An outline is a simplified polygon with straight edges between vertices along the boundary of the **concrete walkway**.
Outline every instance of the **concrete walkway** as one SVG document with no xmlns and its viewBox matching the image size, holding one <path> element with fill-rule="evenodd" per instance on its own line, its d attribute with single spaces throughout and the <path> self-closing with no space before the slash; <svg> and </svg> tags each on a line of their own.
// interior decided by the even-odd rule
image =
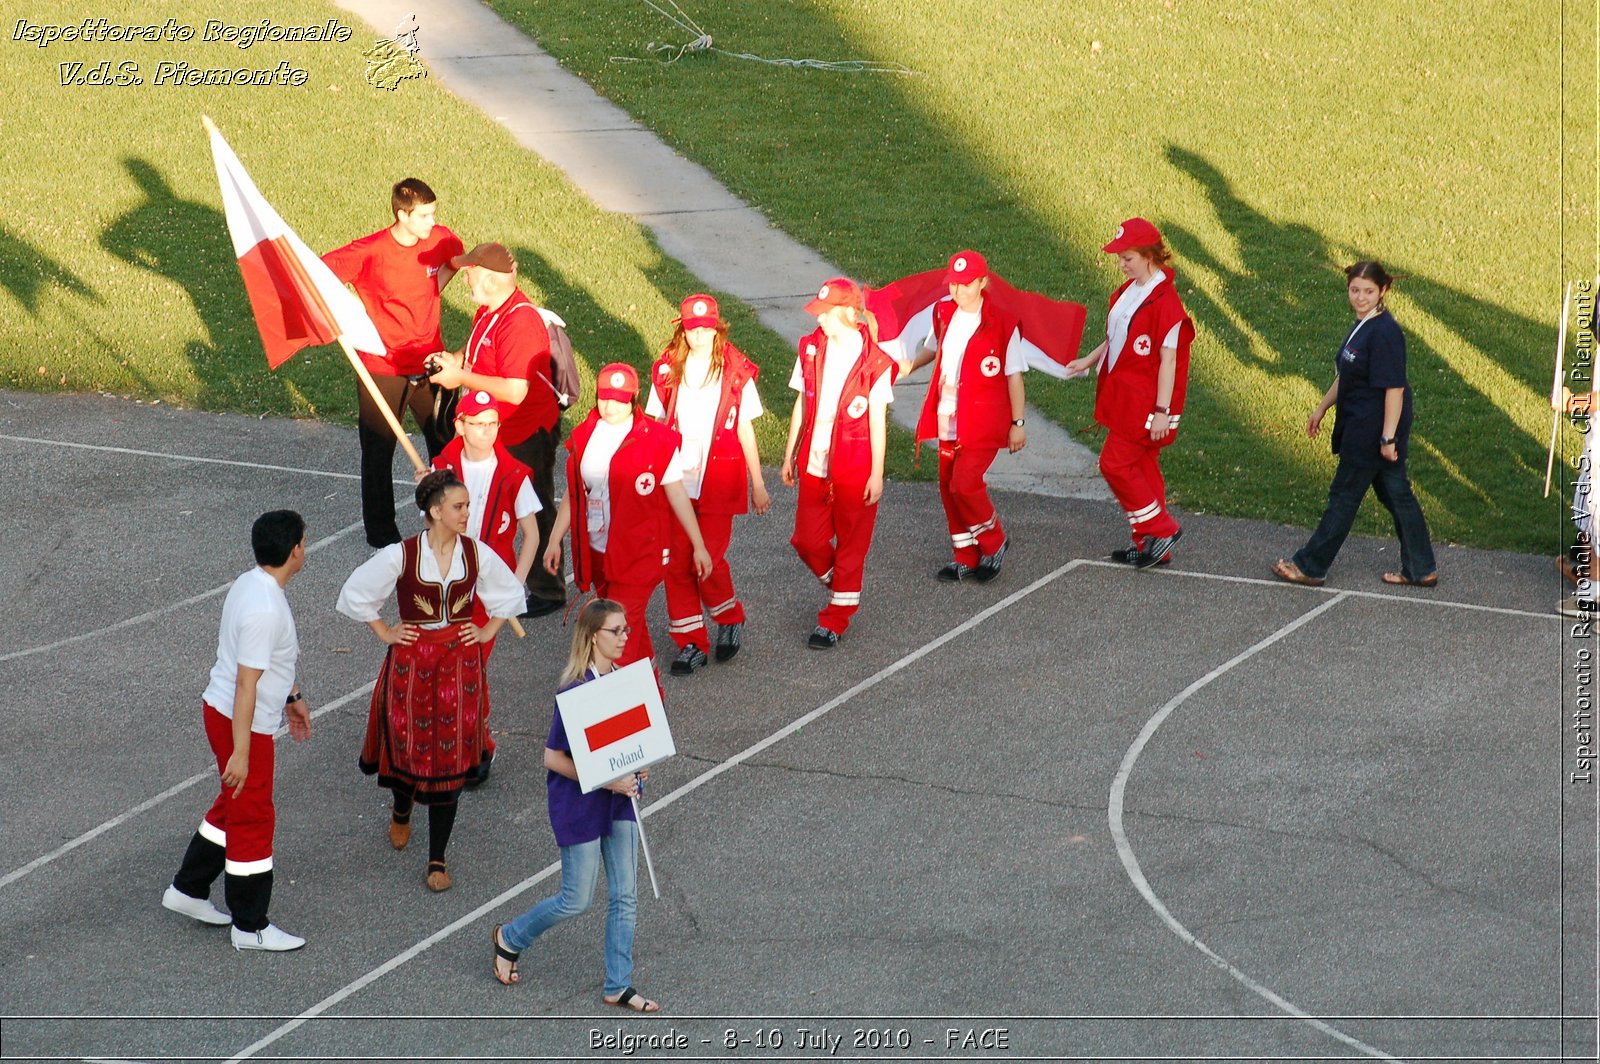
<svg viewBox="0 0 1600 1064">
<path fill-rule="evenodd" d="M 816 327 L 801 308 L 825 279 L 846 273 L 769 224 L 765 217 L 729 192 L 709 171 L 681 156 L 485 6 L 460 0 L 338 0 L 339 5 L 387 37 L 414 12 L 421 57 L 443 86 L 505 126 L 520 144 L 553 163 L 601 208 L 630 216 L 651 232 L 662 249 L 714 289 L 731 294 L 754 307 L 762 323 L 791 342 Z M 1017 455 L 1001 454 L 988 475 L 994 487 L 1056 496 L 1109 499 L 1094 454 L 1029 406 L 1027 448 Z M 914 427 L 930 370 L 925 368 L 899 384 L 893 410 L 896 421 Z M 930 259 L 942 258 L 945 249 L 930 249 Z"/>
</svg>

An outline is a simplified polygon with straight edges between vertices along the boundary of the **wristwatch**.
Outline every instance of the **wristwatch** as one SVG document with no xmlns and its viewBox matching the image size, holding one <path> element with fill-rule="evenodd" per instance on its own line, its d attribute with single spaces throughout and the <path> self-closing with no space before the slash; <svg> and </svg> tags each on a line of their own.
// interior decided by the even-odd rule
<svg viewBox="0 0 1600 1064">
<path fill-rule="evenodd" d="M 1166 415 L 1170 415 L 1170 407 L 1158 405 L 1154 407 L 1154 412 Z"/>
<path fill-rule="evenodd" d="M 304 700 L 304 696 L 302 692 L 294 692 L 286 698 L 286 705 L 290 705 Z"/>
<path fill-rule="evenodd" d="M 1380 447 L 1394 445 L 1398 442 L 1396 437 L 1380 437 Z"/>
<path fill-rule="evenodd" d="M 1011 425 L 1015 427 L 1023 427 L 1025 424 L 1025 419 L 1020 418 L 1012 420 Z"/>
</svg>

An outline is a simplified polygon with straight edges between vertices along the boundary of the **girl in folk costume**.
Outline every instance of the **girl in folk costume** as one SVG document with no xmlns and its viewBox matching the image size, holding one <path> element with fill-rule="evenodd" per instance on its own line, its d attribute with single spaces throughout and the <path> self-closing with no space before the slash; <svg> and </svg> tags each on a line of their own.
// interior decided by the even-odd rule
<svg viewBox="0 0 1600 1064">
<path fill-rule="evenodd" d="M 1169 563 L 1171 550 L 1182 530 L 1167 508 L 1165 483 L 1157 461 L 1161 449 L 1174 442 L 1186 394 L 1189 359 L 1195 329 L 1183 306 L 1168 265 L 1172 256 L 1155 225 L 1139 217 L 1124 221 L 1103 251 L 1117 255 L 1119 267 L 1127 280 L 1111 296 L 1106 340 L 1084 357 L 1067 364 L 1070 375 L 1081 375 L 1098 366 L 1095 418 L 1109 431 L 1099 459 L 1103 477 L 1125 511 L 1131 527 L 1132 548 L 1112 551 L 1111 558 L 1142 569 Z"/>
<path fill-rule="evenodd" d="M 574 579 L 580 591 L 595 588 L 599 596 L 619 602 L 634 623 L 634 632 L 617 665 L 655 657 L 645 617 L 649 598 L 665 576 L 671 560 L 672 522 L 676 518 L 689 542 L 696 577 L 704 581 L 713 570 L 691 502 L 684 488 L 679 433 L 637 415 L 634 404 L 639 388 L 637 372 L 629 365 L 613 362 L 597 374 L 597 406 L 568 439 L 567 490 L 561 500 L 543 562 L 552 574 L 560 568 L 560 540 L 571 527 Z"/>
<path fill-rule="evenodd" d="M 758 515 L 770 508 L 752 423 L 763 411 L 755 385 L 760 369 L 729 342 L 715 299 L 698 293 L 683 300 L 676 333 L 652 369 L 646 414 L 680 433 L 684 489 L 691 500 L 713 569 L 703 581 L 695 574 L 690 543 L 681 525 L 672 524 L 672 558 L 665 578 L 670 635 L 680 649 L 670 671 L 685 676 L 707 664 L 710 645 L 701 607 L 718 623 L 716 661 L 727 661 L 740 650 L 745 611 L 735 592 L 726 556 L 735 515 L 746 512 L 749 497 Z"/>
<path fill-rule="evenodd" d="M 425 883 L 434 892 L 450 889 L 451 880 L 444 858 L 462 786 L 478 769 L 485 736 L 488 695 L 484 648 L 507 618 L 516 616 L 525 605 L 523 587 L 499 556 L 468 536 L 469 498 L 467 488 L 447 469 L 427 474 L 417 486 L 415 499 L 428 527 L 424 533 L 380 550 L 351 574 L 341 591 L 336 608 L 348 617 L 365 622 L 389 649 L 374 691 L 359 766 L 394 793 L 389 838 L 395 849 L 404 849 L 410 839 L 412 810 L 417 801 L 429 807 L 429 858 Z M 392 594 L 398 600 L 400 623 L 392 625 L 380 618 L 380 609 Z M 480 601 L 490 618 L 481 626 L 472 620 Z"/>
<path fill-rule="evenodd" d="M 469 491 L 469 534 L 495 552 L 513 571 L 516 578 L 524 583 L 536 560 L 539 537 L 536 516 L 542 509 L 528 467 L 513 458 L 498 440 L 500 417 L 498 403 L 484 390 L 470 390 L 460 398 L 455 418 L 456 436 L 433 461 L 434 469 L 450 469 Z M 466 786 L 475 787 L 487 779 L 495 750 L 492 732 L 485 728 L 486 743 L 482 762 Z M 481 627 L 487 623 L 488 615 L 480 600 L 472 621 Z M 492 639 L 484 645 L 484 661 L 491 656 L 495 643 Z M 520 549 L 515 542 L 520 531 L 522 539 Z"/>
<path fill-rule="evenodd" d="M 878 503 L 882 495 L 887 409 L 893 398 L 894 361 L 877 344 L 860 288 L 851 280 L 840 278 L 828 281 L 805 309 L 819 320 L 819 328 L 800 341 L 790 387 L 797 392 L 781 473 L 784 484 L 800 488 L 792 544 L 803 561 L 830 592 L 830 601 L 821 611 L 807 645 L 824 650 L 834 647 L 859 607 L 866 556 L 869 552 Z"/>
<path fill-rule="evenodd" d="M 582 791 L 559 705 L 555 709 L 544 753 L 549 817 L 560 852 L 561 880 L 559 892 L 543 900 L 515 919 L 493 929 L 494 976 L 503 986 L 519 983 L 518 958 L 537 938 L 560 922 L 584 913 L 591 905 L 603 863 L 608 894 L 604 942 L 605 980 L 602 1001 L 608 1005 L 643 1013 L 660 1012 L 659 1003 L 640 994 L 631 984 L 636 918 L 636 875 L 638 828 L 632 803 L 649 771 L 641 770 L 587 793 Z M 577 616 L 568 662 L 559 681 L 560 692 L 598 678 L 619 667 L 632 631 L 621 604 L 601 597 L 585 604 Z"/>
<path fill-rule="evenodd" d="M 986 486 L 984 476 L 1002 447 L 1015 454 L 1027 444 L 1024 426 L 1025 396 L 1022 374 L 1027 370 L 1017 320 L 983 296 L 989 279 L 986 260 L 977 251 L 965 250 L 951 256 L 945 278 L 951 298 L 934 304 L 933 329 L 917 357 L 902 368 L 906 373 L 937 359 L 916 432 L 918 442 L 937 439 L 939 446 L 939 483 L 955 558 L 936 573 L 938 579 L 949 583 L 971 578 L 984 583 L 998 576 L 1008 540 Z"/>
</svg>

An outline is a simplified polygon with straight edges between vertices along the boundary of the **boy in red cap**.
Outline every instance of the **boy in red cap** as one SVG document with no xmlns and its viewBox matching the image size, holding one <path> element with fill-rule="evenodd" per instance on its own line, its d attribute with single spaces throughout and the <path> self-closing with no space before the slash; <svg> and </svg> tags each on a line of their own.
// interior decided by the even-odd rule
<svg viewBox="0 0 1600 1064">
<path fill-rule="evenodd" d="M 518 582 L 524 584 L 537 558 L 539 536 L 536 515 L 543 508 L 532 484 L 531 470 L 513 457 L 499 442 L 500 416 L 498 403 L 485 390 L 466 391 L 458 404 L 455 421 L 457 435 L 433 461 L 434 469 L 452 469 L 468 490 L 470 522 L 468 534 L 485 544 L 511 567 Z M 466 782 L 469 789 L 487 780 L 495 751 L 493 736 L 485 726 L 486 746 L 477 774 Z M 480 604 L 473 621 L 481 627 L 487 623 L 488 613 Z M 495 645 L 493 639 L 483 647 L 486 663 Z M 520 532 L 521 547 L 515 543 Z"/>
<path fill-rule="evenodd" d="M 464 251 L 462 240 L 436 220 L 436 195 L 426 183 L 412 177 L 396 183 L 390 192 L 394 224 L 323 255 L 323 259 L 339 280 L 354 287 L 387 349 L 387 354 L 361 353 L 383 400 L 399 418 L 408 407 L 422 432 L 431 458 L 444 446 L 444 426 L 434 424 L 436 386 L 410 384 L 409 377 L 424 374 L 426 358 L 444 348 L 440 327 L 441 293 L 457 271 L 450 260 Z M 363 520 L 368 544 L 377 548 L 402 541 L 395 517 L 392 465 L 396 439 L 367 389 L 358 385 L 358 426 Z"/>
<path fill-rule="evenodd" d="M 567 490 L 560 501 L 543 561 L 547 573 L 559 572 L 562 536 L 571 528 L 574 580 L 580 591 L 595 588 L 599 596 L 620 603 L 633 634 L 616 663 L 619 668 L 640 659 L 653 660 L 654 652 L 646 618 L 648 601 L 670 565 L 673 518 L 681 524 L 691 548 L 696 576 L 704 580 L 713 570 L 691 503 L 683 487 L 683 465 L 678 432 L 637 414 L 634 403 L 640 388 L 636 371 L 624 363 L 612 363 L 598 371 L 596 407 L 568 439 Z"/>
<path fill-rule="evenodd" d="M 987 583 L 999 574 L 1008 540 L 986 486 L 985 475 L 1002 446 L 1014 454 L 1026 445 L 1023 373 L 1027 368 L 1017 320 L 983 297 L 989 271 L 984 257 L 972 249 L 953 254 L 945 276 L 951 298 L 934 304 L 933 330 L 906 372 L 938 359 L 916 430 L 919 447 L 923 440 L 939 441 L 939 483 L 955 558 L 936 573 L 940 581 L 957 582 L 968 578 Z"/>
<path fill-rule="evenodd" d="M 694 572 L 690 544 L 679 525 L 673 524 L 673 556 L 665 580 L 670 635 L 680 650 L 670 669 L 674 675 L 689 675 L 709 662 L 710 643 L 703 612 L 718 623 L 716 661 L 727 661 L 740 651 L 745 615 L 726 560 L 734 516 L 745 512 L 752 497 L 756 514 L 765 513 L 770 505 L 752 423 L 764 411 L 755 386 L 760 369 L 730 343 L 714 297 L 697 293 L 682 300 L 676 332 L 653 368 L 646 415 L 680 432 L 685 490 L 691 501 L 714 569 L 703 581 Z"/>
<path fill-rule="evenodd" d="M 789 387 L 797 392 L 781 473 L 784 484 L 800 488 L 792 544 L 803 561 L 831 593 L 807 642 L 812 649 L 833 649 L 859 608 L 866 556 L 869 552 L 878 503 L 882 496 L 887 407 L 893 400 L 894 360 L 877 345 L 860 287 L 845 277 L 828 281 L 804 309 L 818 318 L 819 328 L 801 340 Z"/>
<path fill-rule="evenodd" d="M 1174 441 L 1185 398 L 1193 326 L 1177 292 L 1170 268 L 1171 255 L 1155 226 L 1140 217 L 1125 221 L 1102 251 L 1117 255 L 1119 267 L 1127 280 L 1111 296 L 1106 340 L 1085 356 L 1067 364 L 1070 375 L 1082 375 L 1098 365 L 1095 417 L 1109 431 L 1099 459 L 1105 481 L 1126 511 L 1134 546 L 1112 552 L 1111 558 L 1143 569 L 1170 562 L 1170 551 L 1181 535 L 1181 528 L 1167 510 L 1165 484 L 1158 463 L 1159 451 Z"/>
</svg>

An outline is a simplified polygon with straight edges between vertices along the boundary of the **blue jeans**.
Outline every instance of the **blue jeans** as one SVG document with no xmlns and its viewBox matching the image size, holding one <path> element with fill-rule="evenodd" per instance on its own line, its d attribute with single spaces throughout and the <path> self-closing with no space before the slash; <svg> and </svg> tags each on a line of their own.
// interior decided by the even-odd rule
<svg viewBox="0 0 1600 1064">
<path fill-rule="evenodd" d="M 1435 572 L 1436 564 L 1424 516 L 1410 485 L 1404 461 L 1382 462 L 1376 467 L 1360 466 L 1340 461 L 1330 487 L 1327 507 L 1321 521 L 1308 542 L 1293 557 L 1294 564 L 1307 576 L 1320 579 L 1325 576 L 1348 535 L 1369 486 L 1391 515 L 1400 545 L 1402 575 L 1411 580 L 1422 580 Z"/>
<path fill-rule="evenodd" d="M 605 996 L 615 997 L 629 986 L 633 967 L 632 951 L 636 919 L 636 854 L 638 827 L 633 820 L 612 820 L 610 835 L 587 843 L 560 847 L 561 881 L 559 893 L 545 899 L 500 929 L 506 948 L 520 953 L 545 931 L 563 921 L 587 911 L 593 899 L 600 865 L 604 861 L 608 892 L 608 901 L 605 938 Z"/>
</svg>

